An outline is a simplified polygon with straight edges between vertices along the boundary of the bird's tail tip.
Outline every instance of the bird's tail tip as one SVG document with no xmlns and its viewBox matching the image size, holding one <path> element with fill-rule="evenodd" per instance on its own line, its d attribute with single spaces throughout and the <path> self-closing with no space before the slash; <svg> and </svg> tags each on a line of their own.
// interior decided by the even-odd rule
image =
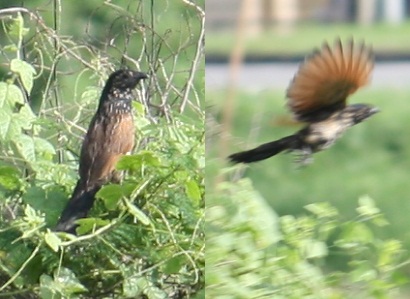
<svg viewBox="0 0 410 299">
<path fill-rule="evenodd" d="M 77 218 L 75 217 L 71 217 L 71 218 L 64 220 L 59 220 L 59 221 L 54 229 L 54 231 L 59 232 L 64 232 L 72 234 L 76 234 L 76 230 L 77 226 L 76 222 Z"/>
<path fill-rule="evenodd" d="M 267 143 L 261 145 L 253 149 L 246 151 L 235 153 L 229 156 L 227 159 L 233 163 L 251 163 L 267 159 L 278 154 L 279 153 L 286 150 L 292 150 L 296 138 L 294 135 L 290 135 L 281 139 Z"/>
<path fill-rule="evenodd" d="M 95 193 L 100 189 L 100 185 L 95 187 L 90 190 L 84 191 L 78 183 L 75 189 L 71 198 L 64 209 L 60 217 L 54 230 L 56 231 L 65 232 L 69 233 L 76 234 L 76 228 L 78 227 L 77 220 L 82 218 L 86 218 L 89 211 L 92 207 L 95 199 Z"/>
<path fill-rule="evenodd" d="M 254 162 L 249 160 L 249 157 L 247 157 L 247 152 L 237 152 L 239 153 L 235 153 L 228 156 L 227 159 L 230 163 L 234 164 L 245 163 L 249 163 Z"/>
</svg>

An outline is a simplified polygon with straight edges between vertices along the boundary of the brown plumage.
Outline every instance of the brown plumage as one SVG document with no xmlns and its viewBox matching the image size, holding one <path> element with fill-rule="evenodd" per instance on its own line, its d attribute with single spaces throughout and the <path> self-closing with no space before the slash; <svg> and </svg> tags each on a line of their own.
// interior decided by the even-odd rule
<svg viewBox="0 0 410 299">
<path fill-rule="evenodd" d="M 326 42 L 320 50 L 316 50 L 313 54 L 306 58 L 305 62 L 302 64 L 287 90 L 288 106 L 295 118 L 299 121 L 308 123 L 305 127 L 293 135 L 285 137 L 279 140 L 264 144 L 252 150 L 234 154 L 228 157 L 233 163 L 249 163 L 265 159 L 284 151 L 300 151 L 302 155 L 302 162 L 307 162 L 311 154 L 327 148 L 350 127 L 366 119 L 379 110 L 368 105 L 360 104 L 346 105 L 347 97 L 369 82 L 373 66 L 373 56 L 371 48 L 362 43 L 356 45 L 351 39 L 344 47 L 339 38 L 331 48 Z"/>
<path fill-rule="evenodd" d="M 121 176 L 115 172 L 115 166 L 121 156 L 132 151 L 134 144 L 134 134 L 135 130 L 133 120 L 131 103 L 133 99 L 132 91 L 141 79 L 147 78 L 144 73 L 127 70 L 120 70 L 111 74 L 102 92 L 98 108 L 96 113 L 92 119 L 82 145 L 79 166 L 79 179 L 71 197 L 61 215 L 56 228 L 57 231 L 63 231 L 74 233 L 76 227 L 75 220 L 86 217 L 93 204 L 96 192 L 106 183 L 112 181 L 118 182 Z"/>
</svg>

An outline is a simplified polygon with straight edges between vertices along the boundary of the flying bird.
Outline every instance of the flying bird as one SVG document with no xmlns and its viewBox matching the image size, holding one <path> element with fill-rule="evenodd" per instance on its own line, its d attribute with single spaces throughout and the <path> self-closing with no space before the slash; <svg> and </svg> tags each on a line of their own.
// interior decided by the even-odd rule
<svg viewBox="0 0 410 299">
<path fill-rule="evenodd" d="M 303 128 L 294 134 L 259 146 L 250 150 L 232 154 L 227 158 L 234 163 L 248 163 L 260 161 L 266 159 L 284 151 L 288 152 L 299 151 L 302 164 L 306 164 L 311 161 L 312 154 L 328 148 L 349 128 L 365 120 L 378 112 L 378 108 L 365 104 L 357 104 L 347 105 L 347 98 L 359 88 L 367 84 L 370 80 L 374 64 L 372 49 L 362 42 L 358 44 L 354 43 L 353 39 L 342 45 L 341 39 L 337 39 L 332 48 L 328 43 L 324 43 L 321 49 L 315 51 L 300 65 L 299 69 L 287 90 L 287 104 L 295 119 L 306 124 Z"/>
<path fill-rule="evenodd" d="M 86 217 L 93 204 L 96 194 L 105 183 L 112 182 L 119 182 L 121 177 L 115 170 L 115 166 L 121 156 L 132 151 L 134 144 L 134 135 L 135 131 L 132 112 L 132 107 L 131 103 L 134 98 L 132 91 L 137 85 L 141 79 L 147 78 L 146 74 L 139 72 L 128 70 L 118 70 L 110 75 L 101 94 L 97 111 L 91 121 L 89 127 L 82 144 L 79 163 L 79 179 L 71 197 L 61 215 L 56 227 L 55 231 L 63 231 L 75 234 L 76 226 L 77 228 L 76 220 L 82 218 Z"/>
</svg>

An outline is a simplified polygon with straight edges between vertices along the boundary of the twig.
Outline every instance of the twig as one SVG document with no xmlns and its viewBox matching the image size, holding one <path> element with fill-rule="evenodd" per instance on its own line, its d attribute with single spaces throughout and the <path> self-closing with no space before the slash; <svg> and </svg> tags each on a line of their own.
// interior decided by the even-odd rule
<svg viewBox="0 0 410 299">
<path fill-rule="evenodd" d="M 197 5 L 188 0 L 181 0 L 185 3 L 191 6 L 195 7 L 201 19 L 201 25 L 200 34 L 197 43 L 195 56 L 190 69 L 189 76 L 182 101 L 179 111 L 181 114 L 184 110 L 188 99 L 190 90 L 193 86 L 193 82 L 197 69 L 199 63 L 203 53 L 203 47 L 205 31 L 205 12 Z"/>
</svg>

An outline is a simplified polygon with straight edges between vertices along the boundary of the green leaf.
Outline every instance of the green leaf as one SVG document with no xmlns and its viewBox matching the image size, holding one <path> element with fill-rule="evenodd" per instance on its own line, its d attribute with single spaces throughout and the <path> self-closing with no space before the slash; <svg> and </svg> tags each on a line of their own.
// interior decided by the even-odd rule
<svg viewBox="0 0 410 299">
<path fill-rule="evenodd" d="M 87 291 L 87 288 L 83 286 L 75 275 L 70 269 L 63 267 L 61 267 L 60 271 L 56 270 L 54 273 L 54 279 L 56 283 L 60 286 L 60 290 L 68 297 L 73 294 Z"/>
<path fill-rule="evenodd" d="M 137 287 L 148 297 L 146 298 L 159 299 L 165 299 L 170 297 L 162 290 L 153 285 L 154 284 L 145 277 L 139 277 L 135 285 L 135 289 Z"/>
<path fill-rule="evenodd" d="M 166 262 L 164 270 L 164 273 L 168 275 L 174 274 L 178 273 L 184 264 L 185 262 L 185 258 L 182 256 L 177 256 L 170 259 L 170 260 Z"/>
<path fill-rule="evenodd" d="M 1 139 L 6 140 L 9 135 L 11 123 L 11 115 L 5 111 L 1 109 L 0 110 L 0 137 Z M 19 133 L 18 131 L 17 133 Z"/>
<path fill-rule="evenodd" d="M 126 277 L 124 277 L 123 288 L 123 295 L 127 298 L 137 298 L 141 295 L 142 291 L 138 284 L 138 280 L 141 278 L 139 276 L 133 275 L 130 273 L 131 274 Z"/>
<path fill-rule="evenodd" d="M 60 244 L 61 246 L 61 241 L 60 239 L 55 233 L 48 230 L 45 235 L 45 240 L 46 242 L 50 247 L 53 251 L 58 252 L 59 248 Z"/>
<path fill-rule="evenodd" d="M 151 222 L 147 215 L 134 205 L 127 199 L 125 199 L 125 204 L 130 214 L 131 214 L 136 218 L 143 224 L 145 225 L 149 225 Z"/>
<path fill-rule="evenodd" d="M 366 221 L 371 220 L 373 224 L 377 225 L 378 226 L 384 226 L 389 224 L 389 223 L 384 217 L 381 213 L 380 209 L 376 206 L 374 200 L 368 196 L 367 195 L 359 198 L 359 207 L 356 209 L 362 219 Z"/>
<path fill-rule="evenodd" d="M 23 129 L 30 129 L 32 123 L 36 118 L 34 114 L 32 113 L 31 108 L 27 105 L 23 105 L 18 113 L 13 113 L 7 109 L 7 104 L 0 110 L 0 138 L 7 141 L 13 140 L 21 135 Z"/>
<path fill-rule="evenodd" d="M 26 62 L 22 60 L 18 59 L 13 59 L 11 62 L 10 68 L 11 70 L 19 75 L 23 85 L 27 92 L 30 93 L 32 89 L 33 83 L 33 78 L 35 73 L 36 75 L 36 72 L 33 66 Z"/>
<path fill-rule="evenodd" d="M 12 23 L 9 25 L 8 30 L 9 35 L 17 39 L 22 39 L 25 34 L 27 34 L 29 29 L 24 27 L 24 19 L 20 13 L 16 16 L 16 17 L 12 19 Z"/>
<path fill-rule="evenodd" d="M 31 129 L 32 122 L 33 123 L 36 119 L 37 118 L 36 116 L 33 112 L 31 108 L 28 104 L 26 104 L 21 107 L 20 106 L 19 112 L 14 114 L 17 119 L 16 118 L 16 123 L 24 129 Z"/>
<path fill-rule="evenodd" d="M 23 219 L 25 220 L 26 224 L 32 227 L 37 227 L 44 224 L 44 216 L 39 213 L 29 205 L 27 204 L 25 207 L 24 211 L 24 215 L 25 215 Z M 24 231 L 23 232 L 23 238 L 29 237 L 35 232 L 31 230 L 26 230 Z"/>
<path fill-rule="evenodd" d="M 85 218 L 79 219 L 75 222 L 80 225 L 77 227 L 76 232 L 81 235 L 90 232 L 96 227 L 101 227 L 106 225 L 110 223 L 110 221 L 108 220 L 104 220 L 100 218 L 95 218 L 89 217 L 91 218 Z"/>
<path fill-rule="evenodd" d="M 42 274 L 40 278 L 40 298 L 43 299 L 61 299 L 62 297 L 53 279 L 49 276 L 45 274 Z"/>
<path fill-rule="evenodd" d="M 229 191 L 237 195 L 235 199 L 239 209 L 237 217 L 242 220 L 242 225 L 248 227 L 255 227 L 259 228 L 255 232 L 255 238 L 260 249 L 267 247 L 279 241 L 282 237 L 279 228 L 278 217 L 274 210 L 270 207 L 263 197 L 257 192 L 253 190 L 250 180 L 244 179 L 240 181 L 234 186 L 229 186 Z"/>
<path fill-rule="evenodd" d="M 199 202 L 201 199 L 201 194 L 200 189 L 196 181 L 192 180 L 188 180 L 185 184 L 185 189 L 187 196 L 197 204 L 199 204 Z"/>
<path fill-rule="evenodd" d="M 49 188 L 47 188 L 47 193 L 42 187 L 34 186 L 30 186 L 25 192 L 22 197 L 23 202 L 42 212 L 46 214 L 47 221 L 53 221 L 60 213 L 63 208 L 66 204 L 67 198 L 66 194 L 61 187 L 57 186 Z"/>
<path fill-rule="evenodd" d="M 402 245 L 399 241 L 395 240 L 386 240 L 388 241 L 384 241 L 381 245 L 380 252 L 378 256 L 378 264 L 377 262 L 378 267 L 383 267 L 390 268 L 394 263 L 397 258 L 403 251 Z"/>
<path fill-rule="evenodd" d="M 138 116 L 134 117 L 134 121 L 135 125 L 138 129 L 140 131 L 146 128 L 151 124 L 149 120 L 144 116 L 140 116 L 136 115 Z"/>
<path fill-rule="evenodd" d="M 136 171 L 140 170 L 143 166 L 151 166 L 155 167 L 161 165 L 159 158 L 152 152 L 148 151 L 140 151 L 139 153 L 132 155 L 128 155 L 121 157 L 120 161 L 116 164 L 116 169 L 121 170 L 127 170 Z"/>
<path fill-rule="evenodd" d="M 135 110 L 137 115 L 144 116 L 145 116 L 145 106 L 141 103 L 135 101 L 133 102 L 132 103 L 133 109 Z"/>
<path fill-rule="evenodd" d="M 42 156 L 46 158 L 47 160 L 51 160 L 52 158 L 56 153 L 54 146 L 48 141 L 42 138 L 37 137 L 33 137 L 35 149 L 36 152 L 42 154 Z"/>
<path fill-rule="evenodd" d="M 8 190 L 19 190 L 22 184 L 20 180 L 20 176 L 21 176 L 18 170 L 10 166 L 0 166 L 0 185 L 4 188 Z"/>
<path fill-rule="evenodd" d="M 306 205 L 304 208 L 315 215 L 319 218 L 335 218 L 338 214 L 337 210 L 328 203 L 327 202 L 323 202 L 321 203 L 315 203 Z"/>
<path fill-rule="evenodd" d="M 341 237 L 337 242 L 337 245 L 347 249 L 361 245 L 363 245 L 373 242 L 374 238 L 372 231 L 365 224 L 361 223 L 351 222 L 346 225 L 343 230 Z"/>
<path fill-rule="evenodd" d="M 36 159 L 35 152 L 35 148 L 33 138 L 24 134 L 21 134 L 13 140 L 15 144 L 18 151 L 24 160 L 28 162 L 34 162 Z"/>
<path fill-rule="evenodd" d="M 113 185 L 107 185 L 100 189 L 96 195 L 97 197 L 102 199 L 103 200 L 105 205 L 108 210 L 115 210 L 117 206 L 118 203 L 123 196 L 122 186 L 115 184 L 111 184 Z"/>
<path fill-rule="evenodd" d="M 359 198 L 359 206 L 357 209 L 358 213 L 362 216 L 373 216 L 379 213 L 380 213 L 380 211 L 376 206 L 373 199 L 366 195 Z"/>
<path fill-rule="evenodd" d="M 350 274 L 352 278 L 353 282 L 374 281 L 377 277 L 377 271 L 375 270 L 373 265 L 367 261 L 359 261 L 354 263 L 354 268 Z"/>
<path fill-rule="evenodd" d="M 136 277 L 130 277 L 124 280 L 123 285 L 123 293 L 126 299 L 127 298 L 137 298 L 138 294 L 139 296 L 141 292 L 137 284 L 136 283 L 138 279 L 138 277 L 134 276 Z"/>
<path fill-rule="evenodd" d="M 35 186 L 31 186 L 33 187 L 28 188 L 22 197 L 23 201 L 31 206 L 33 206 L 37 209 L 39 209 L 37 205 L 37 207 L 32 204 L 34 204 L 38 202 L 40 198 L 44 198 L 46 197 L 46 193 L 44 189 L 40 187 Z"/>
<path fill-rule="evenodd" d="M 6 96 L 7 102 L 9 105 L 9 107 L 14 108 L 16 103 L 21 104 L 25 104 L 23 93 L 19 87 L 13 84 L 7 84 L 7 94 Z"/>
<path fill-rule="evenodd" d="M 18 51 L 18 47 L 14 44 L 12 44 L 4 46 L 2 50 L 5 52 L 7 51 L 12 52 L 16 52 Z"/>
<path fill-rule="evenodd" d="M 326 244 L 323 242 L 311 239 L 309 239 L 304 242 L 305 257 L 310 259 L 317 258 L 322 258 L 327 256 L 328 254 L 328 250 Z"/>
<path fill-rule="evenodd" d="M 6 101 L 8 95 L 7 94 L 8 88 L 8 84 L 4 83 L 5 82 L 0 82 L 0 107 L 4 108 L 3 107 Z"/>
</svg>

